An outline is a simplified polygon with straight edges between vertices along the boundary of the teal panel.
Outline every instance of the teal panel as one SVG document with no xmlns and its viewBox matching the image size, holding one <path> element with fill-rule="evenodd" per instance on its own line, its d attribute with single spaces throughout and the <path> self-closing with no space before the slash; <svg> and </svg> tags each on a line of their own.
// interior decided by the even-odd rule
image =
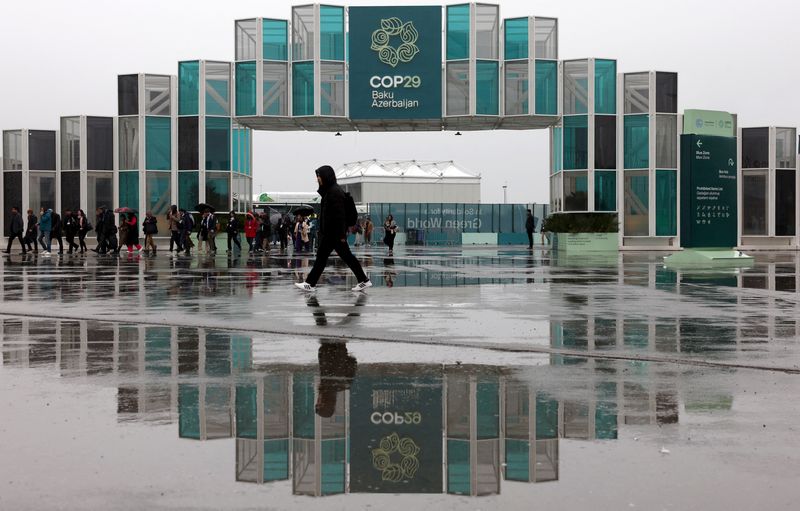
<svg viewBox="0 0 800 511">
<path fill-rule="evenodd" d="M 552 129 L 551 136 L 551 151 L 552 149 L 551 158 L 552 158 L 551 165 L 551 173 L 557 173 L 563 170 L 563 129 L 559 127 Z"/>
<path fill-rule="evenodd" d="M 145 150 L 146 170 L 171 170 L 171 119 L 167 117 L 146 117 L 145 122 Z"/>
<path fill-rule="evenodd" d="M 535 103 L 536 113 L 540 115 L 558 115 L 558 66 L 556 61 L 535 60 Z"/>
<path fill-rule="evenodd" d="M 237 370 L 244 370 L 249 369 L 252 365 L 252 338 L 245 336 L 231 334 L 231 348 L 233 368 Z"/>
<path fill-rule="evenodd" d="M 242 172 L 242 164 L 243 164 L 240 152 L 241 143 L 240 142 L 242 138 L 241 129 L 233 129 L 232 132 L 231 142 L 232 144 L 232 163 L 231 167 L 233 171 Z"/>
<path fill-rule="evenodd" d="M 499 115 L 499 63 L 495 61 L 482 61 L 477 61 L 476 96 L 476 113 L 479 115 Z"/>
<path fill-rule="evenodd" d="M 602 114 L 616 114 L 616 81 L 617 77 L 616 66 L 616 61 L 612 60 L 603 60 L 597 59 L 595 62 L 595 113 Z"/>
<path fill-rule="evenodd" d="M 206 117 L 206 121 L 205 134 L 206 170 L 230 170 L 230 161 L 231 157 L 230 148 L 231 122 L 229 118 Z"/>
<path fill-rule="evenodd" d="M 285 20 L 263 19 L 262 23 L 263 29 L 263 59 L 268 60 L 275 60 L 288 61 L 288 22 Z"/>
<path fill-rule="evenodd" d="M 447 439 L 447 493 L 456 494 L 469 495 L 471 486 L 469 442 L 464 440 Z"/>
<path fill-rule="evenodd" d="M 625 320 L 623 324 L 623 336 L 625 347 L 643 348 L 647 348 L 649 343 L 649 334 L 648 325 L 645 321 L 635 320 Z"/>
<path fill-rule="evenodd" d="M 558 432 L 558 414 L 559 404 L 556 400 L 547 398 L 546 396 L 537 394 L 536 399 L 536 440 L 551 439 L 557 438 Z"/>
<path fill-rule="evenodd" d="M 119 207 L 127 207 L 139 210 L 139 173 L 136 171 L 122 171 L 118 173 L 119 181 Z M 109 203 L 108 207 L 112 207 Z"/>
<path fill-rule="evenodd" d="M 327 495 L 344 493 L 345 487 L 346 442 L 345 439 L 333 439 L 329 440 L 322 440 L 321 451 L 322 462 L 321 473 L 321 484 L 322 494 Z"/>
<path fill-rule="evenodd" d="M 518 232 L 510 233 L 503 232 L 498 234 L 498 245 L 524 245 L 528 244 L 527 233 L 522 233 Z"/>
<path fill-rule="evenodd" d="M 171 375 L 171 329 L 168 327 L 147 327 L 145 331 L 145 367 L 147 372 L 163 375 Z"/>
<path fill-rule="evenodd" d="M 235 411 L 236 437 L 238 438 L 257 439 L 258 433 L 257 387 L 253 385 L 236 385 Z"/>
<path fill-rule="evenodd" d="M 303 116 L 314 115 L 314 67 L 313 62 L 300 62 L 292 64 L 292 115 L 297 116 Z"/>
<path fill-rule="evenodd" d="M 320 52 L 321 60 L 333 60 L 342 61 L 345 59 L 344 26 L 344 8 L 340 7 L 324 5 L 320 7 Z"/>
<path fill-rule="evenodd" d="M 199 397 L 199 388 L 195 385 L 191 385 L 179 384 L 178 400 L 179 422 L 179 437 L 183 438 L 200 439 Z"/>
<path fill-rule="evenodd" d="M 257 85 L 256 66 L 256 62 L 242 62 L 236 63 L 236 81 L 235 85 L 236 89 L 236 93 L 235 108 L 237 116 L 252 116 L 257 114 L 256 106 L 257 100 L 256 90 Z"/>
<path fill-rule="evenodd" d="M 230 83 L 228 79 L 212 79 L 206 78 L 205 106 L 207 115 L 220 116 L 230 116 Z M 255 90 L 255 84 L 253 84 L 253 90 Z"/>
<path fill-rule="evenodd" d="M 617 188 L 616 171 L 595 171 L 595 211 L 617 211 L 616 198 Z"/>
<path fill-rule="evenodd" d="M 673 236 L 677 235 L 677 175 L 675 170 L 656 170 L 656 236 Z"/>
<path fill-rule="evenodd" d="M 499 383 L 495 381 L 479 381 L 477 384 L 476 394 L 477 406 L 477 439 L 488 439 L 499 438 Z"/>
<path fill-rule="evenodd" d="M 163 172 L 147 172 L 146 177 L 146 191 L 145 210 L 153 212 L 157 217 L 166 214 L 171 204 L 171 173 Z"/>
<path fill-rule="evenodd" d="M 563 118 L 564 142 L 564 147 L 563 166 L 565 170 L 587 169 L 588 159 L 588 116 L 584 115 L 566 116 Z"/>
<path fill-rule="evenodd" d="M 198 115 L 199 110 L 199 61 L 179 62 L 178 79 L 178 93 L 179 115 Z"/>
<path fill-rule="evenodd" d="M 206 203 L 213 207 L 218 211 L 228 211 L 230 204 L 230 173 L 210 172 L 206 174 Z"/>
<path fill-rule="evenodd" d="M 528 482 L 530 479 L 530 470 L 529 459 L 531 452 L 530 441 L 506 438 L 505 442 L 506 480 Z"/>
<path fill-rule="evenodd" d="M 522 59 L 527 59 L 529 54 L 529 41 L 528 18 L 517 18 L 515 19 L 507 19 L 504 24 L 505 50 L 505 60 Z"/>
<path fill-rule="evenodd" d="M 287 439 L 277 439 L 264 441 L 264 482 L 273 481 L 284 480 L 289 478 L 289 443 Z"/>
<path fill-rule="evenodd" d="M 178 206 L 191 212 L 199 202 L 199 173 L 194 171 L 189 172 L 178 172 Z"/>
<path fill-rule="evenodd" d="M 307 374 L 295 373 L 293 381 L 293 398 L 292 402 L 293 434 L 294 438 L 310 439 L 314 439 L 315 431 L 314 423 L 315 419 L 315 399 L 314 374 Z"/>
<path fill-rule="evenodd" d="M 470 4 L 447 6 L 446 27 L 446 60 L 452 60 L 465 59 L 469 58 L 470 38 Z"/>
<path fill-rule="evenodd" d="M 649 167 L 649 115 L 645 114 L 641 115 L 628 115 L 624 117 L 624 169 L 645 169 Z"/>
</svg>

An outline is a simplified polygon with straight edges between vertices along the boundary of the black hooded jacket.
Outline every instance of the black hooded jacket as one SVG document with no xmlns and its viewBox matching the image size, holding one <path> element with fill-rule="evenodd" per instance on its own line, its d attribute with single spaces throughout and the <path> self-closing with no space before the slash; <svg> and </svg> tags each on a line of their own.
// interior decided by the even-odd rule
<svg viewBox="0 0 800 511">
<path fill-rule="evenodd" d="M 328 166 L 323 166 L 316 170 L 316 174 L 321 178 L 322 183 L 318 191 L 322 198 L 321 203 L 321 210 L 318 224 L 321 239 L 332 241 L 338 241 L 346 238 L 347 232 L 345 204 L 345 193 L 337 183 L 335 173 L 332 167 Z"/>
</svg>

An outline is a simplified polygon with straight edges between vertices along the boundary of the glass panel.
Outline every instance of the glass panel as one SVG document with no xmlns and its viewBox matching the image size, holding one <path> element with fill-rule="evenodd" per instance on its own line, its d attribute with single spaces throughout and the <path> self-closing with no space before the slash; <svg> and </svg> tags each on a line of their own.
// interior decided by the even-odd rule
<svg viewBox="0 0 800 511">
<path fill-rule="evenodd" d="M 166 116 L 170 115 L 170 77 L 164 76 L 147 75 L 145 78 L 145 115 L 157 115 Z"/>
<path fill-rule="evenodd" d="M 160 235 L 167 235 L 169 231 L 169 226 L 166 217 L 167 212 L 171 204 L 171 174 L 160 172 L 147 172 L 146 177 L 146 198 L 145 205 L 146 211 L 150 211 L 156 217 L 158 230 Z"/>
<path fill-rule="evenodd" d="M 464 59 L 469 58 L 470 36 L 470 4 L 464 4 L 462 5 L 447 6 L 446 35 L 446 60 Z"/>
<path fill-rule="evenodd" d="M 588 112 L 588 61 L 582 60 L 580 61 L 568 61 L 563 63 L 564 87 L 564 115 L 579 114 L 584 114 Z"/>
<path fill-rule="evenodd" d="M 656 236 L 677 236 L 677 172 L 672 170 L 656 170 Z"/>
<path fill-rule="evenodd" d="M 292 84 L 293 116 L 301 116 L 314 115 L 314 67 L 313 62 L 304 62 L 302 63 L 296 63 L 292 66 L 293 80 Z"/>
<path fill-rule="evenodd" d="M 626 74 L 624 78 L 624 113 L 628 114 L 645 113 L 649 112 L 649 73 L 638 73 L 636 74 Z"/>
<path fill-rule="evenodd" d="M 499 63 L 496 61 L 477 61 L 476 94 L 476 113 L 479 115 L 499 115 Z"/>
<path fill-rule="evenodd" d="M 178 119 L 178 166 L 179 170 L 194 170 L 199 169 L 199 138 L 198 117 L 182 117 Z"/>
<path fill-rule="evenodd" d="M 236 116 L 249 116 L 256 115 L 256 104 L 257 100 L 256 91 L 257 76 L 256 71 L 256 62 L 237 62 L 236 67 Z"/>
<path fill-rule="evenodd" d="M 458 62 L 456 63 L 449 63 L 446 65 L 447 75 L 446 91 L 447 97 L 446 112 L 448 116 L 465 115 L 469 114 L 469 62 Z"/>
<path fill-rule="evenodd" d="M 292 58 L 294 61 L 305 60 L 312 60 L 314 57 L 315 33 L 314 28 L 314 5 L 293 7 L 292 12 L 292 22 L 293 26 L 292 35 Z"/>
<path fill-rule="evenodd" d="M 61 119 L 61 145 L 60 149 L 61 153 L 61 170 L 80 170 L 80 117 L 65 117 Z"/>
<path fill-rule="evenodd" d="M 563 161 L 564 169 L 568 170 L 577 169 L 588 169 L 588 117 L 584 115 L 582 116 L 569 116 L 563 118 L 564 132 L 564 154 Z"/>
<path fill-rule="evenodd" d="M 113 170 L 113 119 L 109 117 L 87 117 L 87 166 L 88 170 Z"/>
<path fill-rule="evenodd" d="M 769 146 L 769 128 L 742 128 L 742 168 L 765 169 L 769 166 L 768 160 Z"/>
<path fill-rule="evenodd" d="M 678 113 L 677 88 L 677 73 L 656 72 L 656 112 L 663 113 Z"/>
<path fill-rule="evenodd" d="M 776 168 L 783 169 L 796 169 L 796 156 L 797 152 L 796 137 L 796 129 L 782 128 L 776 128 Z"/>
<path fill-rule="evenodd" d="M 17 207 L 24 219 L 26 217 L 26 212 L 22 211 L 21 207 L 22 201 L 22 172 L 3 172 L 3 203 L 8 210 L 12 207 Z M 10 214 L 5 214 L 4 235 L 9 237 L 10 218 Z M 38 215 L 38 210 L 36 214 Z"/>
<path fill-rule="evenodd" d="M 129 170 L 138 168 L 139 142 L 138 127 L 139 119 L 136 117 L 119 117 L 119 170 Z"/>
<path fill-rule="evenodd" d="M 271 62 L 264 62 L 263 67 L 263 115 L 285 116 L 288 115 L 288 81 L 287 64 Z"/>
<path fill-rule="evenodd" d="M 776 181 L 775 234 L 778 236 L 794 236 L 796 232 L 796 173 L 792 170 L 778 170 L 776 173 Z"/>
<path fill-rule="evenodd" d="M 476 18 L 476 57 L 480 59 L 499 59 L 499 7 L 496 5 L 476 4 L 475 8 Z"/>
<path fill-rule="evenodd" d="M 113 174 L 109 173 L 88 172 L 87 177 L 87 207 L 86 212 L 89 218 L 93 218 L 97 208 L 101 206 L 113 207 Z M 122 184 L 122 179 L 119 183 Z"/>
<path fill-rule="evenodd" d="M 648 171 L 626 171 L 624 174 L 624 230 L 626 236 L 649 236 L 649 190 Z"/>
<path fill-rule="evenodd" d="M 207 62 L 205 66 L 205 71 L 206 83 L 205 88 L 206 114 L 211 115 L 226 116 L 230 115 L 230 64 L 226 63 L 211 62 Z M 255 91 L 255 83 L 253 83 L 253 91 Z"/>
<path fill-rule="evenodd" d="M 205 132 L 206 170 L 230 170 L 230 162 L 231 154 L 230 143 L 231 123 L 229 119 L 209 117 L 206 120 Z"/>
<path fill-rule="evenodd" d="M 60 173 L 60 183 L 61 211 L 77 211 L 80 207 L 80 172 L 70 171 Z"/>
<path fill-rule="evenodd" d="M 602 114 L 616 114 L 616 81 L 617 77 L 616 66 L 616 61 L 612 60 L 598 60 L 595 60 L 595 113 Z"/>
<path fill-rule="evenodd" d="M 648 168 L 649 164 L 649 115 L 624 116 L 624 169 Z"/>
<path fill-rule="evenodd" d="M 535 18 L 535 58 L 550 59 L 554 60 L 558 58 L 557 45 L 557 20 L 549 18 Z"/>
<path fill-rule="evenodd" d="M 56 210 L 56 176 L 54 172 L 40 173 L 34 173 L 32 172 L 29 177 L 29 208 L 33 210 L 35 215 L 39 215 L 40 208 Z"/>
<path fill-rule="evenodd" d="M 561 171 L 563 168 L 563 159 L 562 128 L 558 127 L 552 129 L 551 134 L 551 173 L 555 173 Z"/>
<path fill-rule="evenodd" d="M 321 79 L 320 87 L 321 103 L 321 115 L 336 116 L 345 116 L 345 89 L 344 64 L 323 62 L 320 69 Z"/>
<path fill-rule="evenodd" d="M 263 43 L 263 59 L 268 60 L 281 60 L 286 61 L 288 58 L 288 23 L 286 20 L 262 19 Z"/>
<path fill-rule="evenodd" d="M 28 140 L 29 166 L 29 170 L 56 170 L 56 132 L 52 131 L 30 130 Z"/>
<path fill-rule="evenodd" d="M 3 131 L 3 170 L 22 170 L 22 131 Z"/>
<path fill-rule="evenodd" d="M 616 198 L 616 171 L 597 171 L 594 173 L 595 179 L 595 211 L 617 211 Z"/>
<path fill-rule="evenodd" d="M 324 5 L 320 7 L 320 56 L 322 60 L 333 60 L 344 61 L 344 11 L 343 7 L 329 6 Z"/>
<path fill-rule="evenodd" d="M 558 111 L 557 101 L 558 99 L 558 93 L 557 89 L 558 83 L 557 77 L 558 73 L 558 63 L 555 61 L 547 61 L 537 60 L 535 64 L 535 91 L 536 113 L 542 115 L 557 115 Z"/>
<path fill-rule="evenodd" d="M 743 195 L 742 206 L 742 233 L 745 235 L 767 235 L 768 190 L 766 173 L 746 173 L 743 175 L 742 190 Z"/>
<path fill-rule="evenodd" d="M 179 62 L 178 79 L 178 85 L 179 115 L 197 115 L 199 111 L 199 71 L 200 63 L 197 61 Z"/>
<path fill-rule="evenodd" d="M 510 62 L 505 64 L 505 115 L 525 115 L 529 113 L 528 89 L 529 85 L 528 74 L 528 61 L 522 61 L 520 62 Z"/>
<path fill-rule="evenodd" d="M 191 212 L 199 202 L 199 172 L 179 172 L 178 177 L 178 206 Z"/>
<path fill-rule="evenodd" d="M 219 211 L 229 211 L 230 203 L 230 173 L 211 173 L 206 173 L 206 203 Z"/>
<path fill-rule="evenodd" d="M 135 171 L 131 172 L 118 172 L 119 186 L 119 207 L 129 207 L 139 210 L 139 185 L 138 172 Z"/>
<path fill-rule="evenodd" d="M 471 486 L 470 463 L 470 446 L 468 441 L 464 440 L 447 439 L 447 492 L 451 494 L 462 494 L 469 495 Z"/>
<path fill-rule="evenodd" d="M 120 75 L 118 78 L 118 115 L 138 115 L 139 111 L 138 104 L 138 75 Z"/>
<path fill-rule="evenodd" d="M 504 33 L 505 41 L 504 52 L 506 60 L 519 59 L 524 59 L 528 58 L 529 52 L 528 23 L 528 18 L 518 18 L 516 19 L 506 19 L 504 25 Z"/>
<path fill-rule="evenodd" d="M 145 119 L 146 165 L 146 170 L 169 170 L 172 168 L 171 161 L 171 119 L 159 117 L 148 117 Z"/>
<path fill-rule="evenodd" d="M 588 181 L 586 172 L 563 172 L 564 199 L 564 211 L 588 211 Z"/>
<path fill-rule="evenodd" d="M 656 115 L 656 166 L 660 168 L 669 169 L 676 169 L 678 165 L 678 152 L 677 115 Z"/>
<path fill-rule="evenodd" d="M 616 130 L 616 116 L 605 116 L 597 115 L 595 119 L 595 169 L 617 169 L 616 156 L 616 139 L 617 135 Z"/>
<path fill-rule="evenodd" d="M 250 60 L 255 60 L 257 57 L 257 19 L 249 19 L 236 21 L 235 26 L 236 39 L 235 52 L 235 57 L 237 61 Z"/>
</svg>

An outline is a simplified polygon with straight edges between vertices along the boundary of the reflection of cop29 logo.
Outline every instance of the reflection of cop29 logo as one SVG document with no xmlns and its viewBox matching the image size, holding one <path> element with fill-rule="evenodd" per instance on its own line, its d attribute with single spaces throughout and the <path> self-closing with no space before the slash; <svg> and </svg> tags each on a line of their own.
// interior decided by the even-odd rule
<svg viewBox="0 0 800 511">
<path fill-rule="evenodd" d="M 406 63 L 411 62 L 416 55 L 420 51 L 416 44 L 419 35 L 412 22 L 403 23 L 398 17 L 392 17 L 387 19 L 382 19 L 380 23 L 381 28 L 373 32 L 372 39 L 371 49 L 377 52 L 380 61 L 394 68 L 400 63 Z M 391 38 L 399 36 L 401 44 L 395 48 L 391 43 Z"/>
<path fill-rule="evenodd" d="M 372 450 L 373 460 L 373 467 L 381 472 L 382 480 L 396 483 L 409 480 L 415 476 L 420 464 L 417 456 L 421 450 L 410 437 L 401 437 L 395 432 L 381 440 L 378 448 Z"/>
</svg>

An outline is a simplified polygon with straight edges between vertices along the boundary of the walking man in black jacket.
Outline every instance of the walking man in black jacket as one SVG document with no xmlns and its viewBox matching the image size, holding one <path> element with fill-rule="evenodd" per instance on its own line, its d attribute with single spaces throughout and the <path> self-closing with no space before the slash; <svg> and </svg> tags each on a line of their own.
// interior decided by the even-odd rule
<svg viewBox="0 0 800 511">
<path fill-rule="evenodd" d="M 24 229 L 23 220 L 17 207 L 11 207 L 11 216 L 9 226 L 9 236 L 7 249 L 5 253 L 10 255 L 12 244 L 14 239 L 18 239 L 22 247 L 22 253 L 26 254 L 26 247 L 22 236 Z"/>
<path fill-rule="evenodd" d="M 320 242 L 314 266 L 304 282 L 294 284 L 300 289 L 307 292 L 315 291 L 317 283 L 326 265 L 331 252 L 335 250 L 339 256 L 348 266 L 357 278 L 358 284 L 351 290 L 356 291 L 363 291 L 372 285 L 355 256 L 351 253 L 347 240 L 346 202 L 344 192 L 337 183 L 335 173 L 332 167 L 326 165 L 317 169 L 316 174 L 319 187 L 318 192 L 321 196 L 321 212 L 319 218 L 319 230 Z"/>
<path fill-rule="evenodd" d="M 526 227 L 526 232 L 528 237 L 529 243 L 529 249 L 533 249 L 533 235 L 535 228 L 536 221 L 530 209 L 527 210 Z"/>
</svg>

